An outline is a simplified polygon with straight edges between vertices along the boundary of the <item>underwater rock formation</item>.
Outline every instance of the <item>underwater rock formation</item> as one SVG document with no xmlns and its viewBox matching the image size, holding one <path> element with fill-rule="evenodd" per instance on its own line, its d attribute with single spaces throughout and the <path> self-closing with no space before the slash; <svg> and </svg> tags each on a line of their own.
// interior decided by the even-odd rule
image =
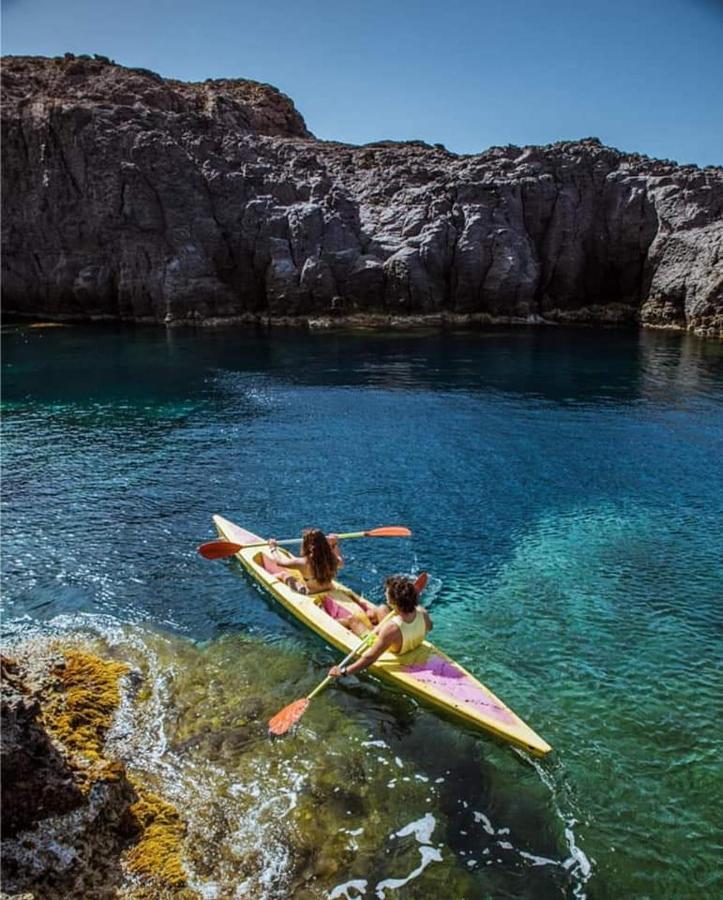
<svg viewBox="0 0 723 900">
<path fill-rule="evenodd" d="M 227 79 L 188 84 L 103 59 L 68 55 L 64 58 L 6 57 L 3 61 L 3 297 L 6 312 L 49 318 L 110 319 L 173 323 L 288 317 L 448 317 L 461 322 L 631 322 L 717 334 L 723 329 L 723 169 L 686 166 L 617 151 L 591 139 L 534 147 L 495 147 L 477 155 L 457 156 L 440 145 L 386 141 L 359 147 L 316 140 L 289 99 L 267 84 Z"/>
</svg>

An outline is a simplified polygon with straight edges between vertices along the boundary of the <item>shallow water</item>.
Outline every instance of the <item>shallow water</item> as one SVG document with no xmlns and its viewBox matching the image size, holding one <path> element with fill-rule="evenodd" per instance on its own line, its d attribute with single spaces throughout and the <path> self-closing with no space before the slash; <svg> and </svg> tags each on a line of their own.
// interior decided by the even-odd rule
<svg viewBox="0 0 723 900">
<path fill-rule="evenodd" d="M 722 550 L 723 347 L 670 334 L 551 329 L 449 334 L 326 333 L 14 327 L 3 335 L 3 618 L 6 640 L 37 634 L 87 632 L 107 652 L 130 660 L 144 676 L 132 716 L 129 697 L 113 736 L 114 748 L 184 810 L 190 822 L 186 853 L 193 884 L 207 896 L 530 897 L 711 896 L 720 891 L 716 842 L 719 834 Z M 318 682 L 336 654 L 277 611 L 234 562 L 208 564 L 193 547 L 210 536 L 213 511 L 267 535 L 294 536 L 306 523 L 340 531 L 401 522 L 414 530 L 412 541 L 348 541 L 344 580 L 377 599 L 385 573 L 427 570 L 435 641 L 474 672 L 554 746 L 554 756 L 534 764 L 504 745 L 466 732 L 369 678 L 351 681 L 315 699 L 296 735 L 270 744 L 263 721 Z"/>
</svg>

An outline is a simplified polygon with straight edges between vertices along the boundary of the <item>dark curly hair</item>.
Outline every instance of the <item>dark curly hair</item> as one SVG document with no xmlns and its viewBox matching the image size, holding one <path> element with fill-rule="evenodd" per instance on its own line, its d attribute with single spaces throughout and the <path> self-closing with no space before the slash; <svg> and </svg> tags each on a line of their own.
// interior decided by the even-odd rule
<svg viewBox="0 0 723 900">
<path fill-rule="evenodd" d="M 418 602 L 418 597 L 416 589 L 413 582 L 405 576 L 397 575 L 386 578 L 385 583 L 385 588 L 389 591 L 390 599 L 394 606 L 399 612 L 406 613 L 411 613 L 416 609 Z"/>
<path fill-rule="evenodd" d="M 303 554 L 307 557 L 310 568 L 314 578 L 320 585 L 326 584 L 332 580 L 336 574 L 339 566 L 338 558 L 335 554 L 324 533 L 318 529 L 309 528 L 304 530 L 303 534 L 302 549 Z"/>
</svg>

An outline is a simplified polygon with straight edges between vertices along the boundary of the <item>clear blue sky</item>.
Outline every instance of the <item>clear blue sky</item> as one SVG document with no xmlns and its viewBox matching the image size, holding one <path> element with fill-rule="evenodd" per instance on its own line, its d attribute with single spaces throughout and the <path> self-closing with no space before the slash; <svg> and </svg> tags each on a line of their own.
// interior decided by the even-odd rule
<svg viewBox="0 0 723 900">
<path fill-rule="evenodd" d="M 704 165 L 723 162 L 723 0 L 435 0 L 132 0 L 3 0 L 2 50 L 7 54 L 49 55 L 98 52 L 126 65 L 144 67 L 188 81 L 212 77 L 244 77 L 272 83 L 291 96 L 313 132 L 320 138 L 359 143 L 383 139 L 419 139 L 443 143 L 456 152 L 478 152 L 493 144 L 527 144 L 594 136 L 617 148 Z"/>
</svg>

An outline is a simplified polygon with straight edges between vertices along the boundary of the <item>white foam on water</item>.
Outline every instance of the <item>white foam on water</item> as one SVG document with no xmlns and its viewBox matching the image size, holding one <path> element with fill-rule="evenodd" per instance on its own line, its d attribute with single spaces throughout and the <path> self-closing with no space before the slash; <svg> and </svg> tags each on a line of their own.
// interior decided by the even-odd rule
<svg viewBox="0 0 723 900">
<path fill-rule="evenodd" d="M 419 866 L 404 878 L 396 879 L 387 879 L 377 884 L 375 891 L 375 895 L 381 900 L 385 900 L 387 890 L 393 891 L 401 888 L 421 875 L 431 862 L 442 862 L 442 855 L 439 850 L 429 846 L 421 846 L 419 850 L 421 858 L 421 862 Z"/>
<path fill-rule="evenodd" d="M 394 834 L 398 837 L 404 837 L 413 834 L 421 844 L 430 844 L 432 834 L 436 826 L 436 822 L 435 818 L 431 813 L 427 813 L 424 817 L 410 823 Z"/>
<path fill-rule="evenodd" d="M 305 773 L 289 771 L 289 765 L 280 766 L 281 772 L 272 771 L 268 762 L 264 770 L 256 773 L 257 777 L 245 785 L 246 804 L 238 816 L 239 827 L 228 837 L 227 848 L 241 857 L 251 851 L 257 853 L 261 861 L 260 872 L 236 885 L 234 895 L 239 900 L 251 897 L 262 899 L 284 896 L 283 887 L 292 862 L 290 852 L 282 836 L 269 829 L 269 822 L 284 818 L 296 804 L 298 791 L 305 778 Z M 267 783 L 275 784 L 276 790 L 268 791 Z"/>
<path fill-rule="evenodd" d="M 418 847 L 421 858 L 420 865 L 406 876 L 402 878 L 390 878 L 378 883 L 375 889 L 375 894 L 380 900 L 384 900 L 387 891 L 396 891 L 418 877 L 432 862 L 442 862 L 442 853 L 430 845 L 432 835 L 436 827 L 436 819 L 430 812 L 423 817 L 408 824 L 393 834 L 397 837 L 407 837 L 411 835 L 423 846 Z"/>
<path fill-rule="evenodd" d="M 473 811 L 474 819 L 476 823 L 482 823 L 482 827 L 488 834 L 493 835 L 495 834 L 495 829 L 494 829 L 490 820 L 487 816 L 482 813 L 478 811 Z"/>
<path fill-rule="evenodd" d="M 121 701 L 107 739 L 108 750 L 114 755 L 132 761 L 132 766 L 160 773 L 165 767 L 163 761 L 168 745 L 165 729 L 166 712 L 170 704 L 170 684 L 174 673 L 162 665 L 157 655 L 136 635 L 127 635 L 116 645 L 129 647 L 141 654 L 148 668 L 145 678 L 152 688 L 141 707 L 135 702 L 130 691 L 121 691 Z M 127 684 L 132 674 L 124 679 Z"/>
<path fill-rule="evenodd" d="M 216 882 L 197 882 L 189 879 L 189 886 L 201 896 L 202 900 L 218 900 L 221 896 L 221 890 L 219 886 Z"/>
<path fill-rule="evenodd" d="M 591 867 L 588 859 L 584 853 L 576 846 L 572 827 L 575 823 L 575 819 L 571 817 L 569 826 L 565 828 L 565 838 L 571 855 L 562 861 L 540 856 L 517 848 L 510 841 L 498 840 L 495 845 L 500 849 L 513 851 L 522 858 L 536 866 L 552 866 L 562 868 L 581 879 L 573 885 L 573 895 L 579 900 L 583 900 L 587 896 L 582 889 L 591 874 Z M 478 811 L 473 811 L 475 822 L 481 824 L 485 832 L 491 835 L 510 835 L 510 827 L 503 827 L 496 830 L 491 821 L 486 815 Z M 485 856 L 490 854 L 490 848 L 486 848 L 482 851 Z M 559 808 L 556 803 L 555 808 L 557 813 L 562 817 Z M 501 859 L 496 859 L 496 863 L 502 863 Z M 551 786 L 543 779 L 548 787 L 552 790 Z M 492 861 L 487 862 L 488 866 Z"/>
<path fill-rule="evenodd" d="M 520 850 L 517 850 L 518 854 L 525 859 L 529 861 L 535 866 L 548 865 L 556 866 L 560 864 L 557 861 Z M 489 849 L 484 852 L 489 854 Z"/>
<path fill-rule="evenodd" d="M 345 898 L 345 900 L 357 900 L 357 898 L 364 896 L 367 890 L 367 880 L 353 880 L 337 886 L 327 895 L 328 900 L 338 900 L 338 898 Z M 349 891 L 355 891 L 358 893 L 350 894 Z"/>
<path fill-rule="evenodd" d="M 366 747 L 376 747 L 384 749 L 388 749 L 388 744 L 382 740 L 369 740 L 361 742 L 361 746 Z"/>
<path fill-rule="evenodd" d="M 572 827 L 565 828 L 565 833 L 570 851 L 570 857 L 562 864 L 565 869 L 573 869 L 576 865 L 581 876 L 586 880 L 590 877 L 592 869 L 591 862 L 584 852 L 577 847 Z"/>
<path fill-rule="evenodd" d="M 592 875 L 592 863 L 585 853 L 577 845 L 574 833 L 574 827 L 577 821 L 572 814 L 563 811 L 559 798 L 559 793 L 552 775 L 541 762 L 529 756 L 520 749 L 515 748 L 517 753 L 531 765 L 550 792 L 556 814 L 564 824 L 564 833 L 567 844 L 569 855 L 563 862 L 554 864 L 562 866 L 574 878 L 573 895 L 577 900 L 583 900 L 587 897 L 586 886 Z"/>
<path fill-rule="evenodd" d="M 285 896 L 284 884 L 293 862 L 284 835 L 276 832 L 276 824 L 288 816 L 298 803 L 299 794 L 309 774 L 295 761 L 286 761 L 278 765 L 272 760 L 268 760 L 251 782 L 234 781 L 227 789 L 227 799 L 232 801 L 231 808 L 225 809 L 233 826 L 224 840 L 225 847 L 234 857 L 243 858 L 252 850 L 259 860 L 258 870 L 243 882 L 234 884 L 234 896 L 244 900 L 250 896 L 263 900 Z M 138 721 L 138 709 L 127 705 L 127 712 L 134 718 L 135 732 L 129 739 L 117 741 L 117 750 L 147 771 L 156 773 L 162 779 L 164 795 L 179 808 L 190 812 L 189 827 L 205 827 L 192 811 L 204 809 L 217 798 L 219 786 L 227 782 L 228 772 L 221 766 L 209 765 L 208 760 L 197 762 L 187 756 L 181 761 L 169 748 L 165 731 L 166 711 L 172 707 L 171 689 L 177 672 L 175 666 L 160 659 L 143 641 L 143 635 L 129 639 L 126 634 L 125 640 L 143 653 L 148 668 L 146 678 L 152 689 L 149 698 L 145 701 L 142 721 Z M 228 877 L 221 882 L 196 880 L 192 886 L 210 900 L 229 895 Z M 160 640 L 154 631 L 154 641 Z M 231 869 L 224 876 L 232 876 Z"/>
</svg>

